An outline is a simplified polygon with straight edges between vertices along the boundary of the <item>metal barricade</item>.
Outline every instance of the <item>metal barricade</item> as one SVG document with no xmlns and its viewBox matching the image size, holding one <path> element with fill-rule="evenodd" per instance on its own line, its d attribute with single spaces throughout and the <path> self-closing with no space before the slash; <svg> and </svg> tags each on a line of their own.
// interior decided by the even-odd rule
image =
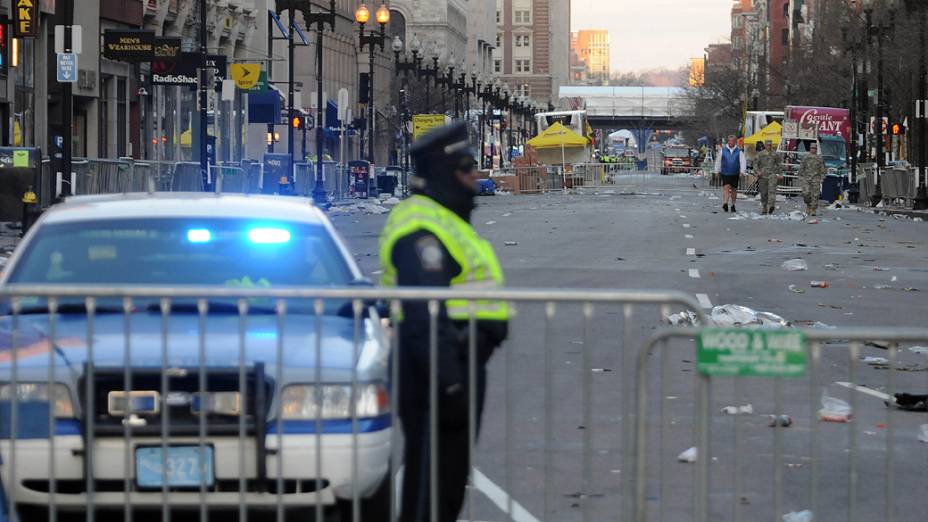
<svg viewBox="0 0 928 522">
<path fill-rule="evenodd" d="M 146 190 L 144 180 L 139 180 L 135 177 L 131 162 L 126 160 L 76 158 L 72 163 L 75 176 L 75 185 L 72 189 L 72 193 L 76 195 L 121 193 L 126 192 L 137 192 Z"/>
<path fill-rule="evenodd" d="M 663 331 L 651 339 L 637 357 L 634 521 L 658 520 L 735 521 L 746 520 L 919 520 L 923 518 L 922 496 L 906 495 L 904 485 L 925 482 L 924 443 L 928 438 L 919 428 L 926 416 L 891 408 L 896 391 L 925 390 L 925 380 L 910 372 L 925 371 L 900 360 L 906 343 L 926 344 L 928 329 L 892 328 L 778 329 L 771 330 L 686 328 Z M 758 338 L 779 333 L 792 340 L 780 347 L 775 363 L 800 364 L 785 352 L 800 355 L 805 367 L 791 367 L 792 377 L 711 377 L 706 365 L 752 361 L 754 352 L 774 346 Z M 884 347 L 879 367 L 886 370 L 885 379 L 861 374 L 862 354 L 868 342 Z M 703 358 L 694 348 L 695 340 L 707 343 L 730 343 L 731 353 Z M 695 412 L 677 398 L 695 391 Z M 811 511 L 809 518 L 786 518 L 787 512 L 798 513 Z M 861 407 L 864 401 L 875 401 L 877 409 Z M 843 404 L 834 400 L 836 395 L 848 398 Z M 725 369 L 727 375 L 746 370 Z M 924 363 L 924 355 L 913 358 Z"/>
<path fill-rule="evenodd" d="M 87 512 L 89 521 L 109 510 L 121 510 L 128 521 L 137 511 L 150 511 L 170 521 L 175 510 L 192 509 L 204 521 L 221 508 L 237 510 L 242 521 L 251 510 L 266 509 L 282 520 L 293 507 L 314 510 L 320 522 L 334 505 L 352 520 L 395 520 L 400 459 L 398 425 L 399 389 L 417 385 L 428 402 L 428 434 L 416 450 L 428 451 L 429 520 L 438 520 L 440 456 L 438 441 L 451 441 L 446 430 L 439 440 L 439 408 L 451 407 L 438 383 L 439 359 L 451 347 L 439 344 L 440 309 L 447 300 L 463 300 L 472 319 L 460 323 L 459 360 L 467 399 L 460 407 L 459 452 L 468 447 L 468 492 L 460 518 L 468 520 L 604 520 L 631 509 L 634 350 L 673 307 L 684 307 L 703 320 L 704 315 L 694 298 L 678 292 L 576 290 L 498 290 L 311 288 L 7 286 L 0 289 L 0 300 L 10 311 L 0 321 L 6 351 L 0 352 L 0 380 L 9 386 L 0 404 L 9 421 L 0 432 L 0 469 L 8 514 L 55 520 L 59 512 Z M 473 314 L 487 300 L 506 301 L 519 310 L 510 321 L 510 339 L 491 360 L 485 410 L 478 424 L 478 390 L 485 374 L 478 366 L 478 324 Z M 429 320 L 421 338 L 429 382 L 401 381 L 397 339 L 404 326 L 398 319 L 403 306 L 424 302 Z M 383 328 L 377 301 L 385 303 L 393 327 Z"/>
<path fill-rule="evenodd" d="M 174 166 L 168 191 L 177 192 L 200 192 L 204 191 L 204 181 L 200 168 L 200 164 L 195 162 L 176 162 Z"/>
<path fill-rule="evenodd" d="M 209 165 L 210 177 L 213 181 L 214 186 L 216 193 L 249 193 L 249 181 L 245 171 L 242 167 L 227 165 Z"/>
</svg>

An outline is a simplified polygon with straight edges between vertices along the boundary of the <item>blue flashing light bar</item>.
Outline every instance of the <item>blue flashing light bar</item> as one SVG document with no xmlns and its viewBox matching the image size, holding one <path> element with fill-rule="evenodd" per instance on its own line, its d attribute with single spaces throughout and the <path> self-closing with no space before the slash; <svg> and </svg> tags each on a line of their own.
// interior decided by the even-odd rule
<svg viewBox="0 0 928 522">
<path fill-rule="evenodd" d="M 288 230 L 281 228 L 253 228 L 248 233 L 248 238 L 252 243 L 261 244 L 277 244 L 286 243 L 291 240 L 291 234 Z"/>
<path fill-rule="evenodd" d="M 187 231 L 187 240 L 192 243 L 206 243 L 212 240 L 212 236 L 211 232 L 207 229 L 191 229 Z"/>
</svg>

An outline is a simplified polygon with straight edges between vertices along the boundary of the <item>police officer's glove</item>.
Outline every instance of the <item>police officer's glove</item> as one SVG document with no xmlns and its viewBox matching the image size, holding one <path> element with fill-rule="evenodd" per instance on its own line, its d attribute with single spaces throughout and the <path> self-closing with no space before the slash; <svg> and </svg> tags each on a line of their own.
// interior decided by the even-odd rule
<svg viewBox="0 0 928 522">
<path fill-rule="evenodd" d="M 439 401 L 439 422 L 443 428 L 462 428 L 467 426 L 469 415 L 469 395 L 467 386 L 463 382 L 451 385 L 441 390 Z"/>
</svg>

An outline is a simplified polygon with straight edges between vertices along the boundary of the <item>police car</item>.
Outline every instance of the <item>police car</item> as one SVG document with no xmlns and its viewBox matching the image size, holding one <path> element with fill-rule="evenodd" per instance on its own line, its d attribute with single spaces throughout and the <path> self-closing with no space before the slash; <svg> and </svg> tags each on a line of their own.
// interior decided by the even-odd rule
<svg viewBox="0 0 928 522">
<path fill-rule="evenodd" d="M 172 508 L 199 508 L 203 491 L 209 508 L 237 508 L 242 497 L 249 508 L 307 508 L 321 503 L 337 511 L 358 492 L 366 521 L 388 516 L 391 443 L 388 344 L 374 307 L 365 307 L 357 323 L 351 301 L 326 301 L 318 316 L 314 300 L 287 299 L 285 316 L 275 315 L 275 300 L 250 299 L 243 321 L 238 299 L 210 297 L 205 315 L 195 299 L 174 298 L 165 322 L 159 298 L 134 298 L 127 313 L 123 299 L 98 299 L 92 325 L 83 298 L 58 298 L 58 316 L 51 322 L 45 298 L 20 298 L 16 318 L 9 298 L 3 299 L 0 312 L 0 404 L 8 419 L 16 397 L 15 455 L 11 455 L 11 427 L 0 430 L 4 498 L 43 514 L 52 502 L 63 512 L 85 510 L 91 499 L 99 509 L 121 509 L 128 497 L 135 508 L 160 510 L 164 488 Z M 324 214 L 303 198 L 198 194 L 123 195 L 74 197 L 46 212 L 23 240 L 0 276 L 0 290 L 21 285 L 139 285 L 172 288 L 190 285 L 213 287 L 338 287 L 367 284 L 349 252 Z M 317 432 L 321 443 L 321 477 L 317 473 Z M 355 390 L 356 421 L 352 421 L 351 389 Z M 358 458 L 355 474 L 351 457 L 356 447 Z M 92 379 L 92 400 L 87 399 L 88 379 Z M 53 408 L 54 423 L 42 422 Z M 317 334 L 321 358 L 317 364 Z"/>
</svg>

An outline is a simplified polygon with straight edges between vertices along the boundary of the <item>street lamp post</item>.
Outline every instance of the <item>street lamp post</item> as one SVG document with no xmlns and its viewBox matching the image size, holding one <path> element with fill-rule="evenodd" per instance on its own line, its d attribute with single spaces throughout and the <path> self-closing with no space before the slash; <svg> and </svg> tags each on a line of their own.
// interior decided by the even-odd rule
<svg viewBox="0 0 928 522">
<path fill-rule="evenodd" d="M 915 209 L 928 209 L 928 55 L 928 34 L 928 2 L 921 0 L 908 0 L 907 3 L 910 11 L 918 11 L 919 29 L 919 61 L 918 84 L 916 95 L 919 108 L 916 112 L 916 130 L 918 149 L 918 169 L 916 173 L 918 189 L 915 202 Z"/>
<path fill-rule="evenodd" d="M 312 12 L 312 4 L 308 2 L 303 3 L 300 9 L 307 27 L 316 24 L 316 55 L 317 109 L 315 122 L 316 128 L 316 177 L 312 194 L 314 202 L 320 206 L 328 206 L 328 200 L 324 182 L 323 165 L 322 159 L 324 144 L 324 119 L 323 70 L 323 33 L 327 24 L 334 32 L 336 19 L 335 10 L 336 0 L 330 0 L 328 11 Z"/>
<path fill-rule="evenodd" d="M 403 50 L 404 46 L 402 39 L 396 35 L 391 46 L 395 56 L 396 76 L 403 72 L 403 84 L 400 91 L 399 96 L 403 138 L 403 158 L 404 162 L 403 177 L 403 196 L 407 196 L 407 185 L 406 180 L 410 167 L 410 161 L 409 150 L 410 144 L 408 123 L 410 119 L 408 99 L 408 71 L 418 72 L 420 43 L 414 35 L 409 47 L 412 54 L 412 60 L 404 59 L 400 61 L 400 54 Z"/>
<path fill-rule="evenodd" d="M 883 43 L 885 39 L 892 37 L 892 23 L 895 17 L 895 5 L 891 4 L 889 8 L 889 21 L 883 15 L 877 25 L 873 24 L 872 16 L 874 11 L 873 1 L 869 0 L 864 7 L 866 17 L 868 41 L 873 38 L 877 38 L 877 64 L 878 70 L 877 85 L 877 115 L 875 119 L 876 133 L 876 148 L 877 180 L 874 193 L 870 202 L 875 205 L 882 200 L 882 171 L 885 164 L 885 150 L 883 121 L 886 111 L 884 88 L 884 62 Z"/>
<path fill-rule="evenodd" d="M 383 52 L 386 38 L 385 27 L 390 18 L 390 11 L 383 3 L 377 11 L 374 17 L 381 28 L 379 34 L 373 32 L 365 35 L 365 24 L 370 20 L 370 12 L 363 3 L 355 12 L 355 20 L 359 25 L 359 49 L 361 53 L 367 45 L 370 55 L 368 86 L 369 90 L 368 103 L 368 159 L 371 164 L 375 163 L 375 153 L 374 130 L 375 113 L 374 94 L 375 47 L 379 47 Z"/>
<path fill-rule="evenodd" d="M 419 67 L 417 63 L 417 76 L 420 80 L 424 76 L 426 79 L 425 83 L 426 95 L 425 101 L 426 103 L 426 113 L 431 113 L 431 80 L 435 81 L 437 87 L 438 81 L 438 74 L 439 68 L 438 63 L 439 59 L 438 52 L 433 43 L 430 46 L 432 50 L 432 54 L 431 58 L 432 62 L 432 66 Z M 422 58 L 419 59 L 421 62 Z"/>
</svg>

